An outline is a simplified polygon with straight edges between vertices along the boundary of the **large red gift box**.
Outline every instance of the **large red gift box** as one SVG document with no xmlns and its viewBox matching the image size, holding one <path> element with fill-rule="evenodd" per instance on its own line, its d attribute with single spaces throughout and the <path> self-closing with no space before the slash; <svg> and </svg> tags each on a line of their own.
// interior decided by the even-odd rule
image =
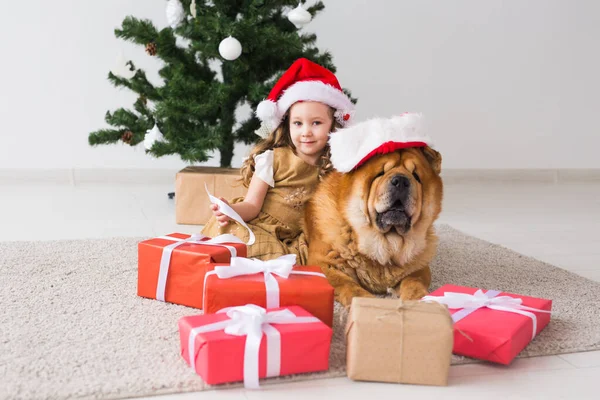
<svg viewBox="0 0 600 400">
<path fill-rule="evenodd" d="M 203 299 L 204 314 L 213 313 L 223 308 L 248 304 L 254 304 L 266 308 L 283 307 L 297 305 L 306 310 L 329 326 L 333 325 L 334 295 L 334 290 L 318 266 L 294 266 L 287 278 L 282 277 L 275 274 L 268 278 L 261 272 L 223 278 L 219 277 L 216 272 L 221 268 L 229 268 L 229 265 L 215 265 L 215 269 L 206 274 Z M 267 293 L 274 291 L 267 288 L 267 278 L 276 281 L 274 289 L 275 293 Z M 275 304 L 268 302 L 268 296 L 277 297 Z M 245 262 L 249 259 L 243 260 L 239 258 L 231 262 Z M 256 260 L 248 260 L 252 263 L 266 263 Z M 240 265 L 240 270 L 244 269 L 245 265 Z M 278 259 L 267 262 L 277 262 Z M 289 256 L 284 256 L 279 259 L 283 259 Z"/>
<path fill-rule="evenodd" d="M 243 381 L 247 387 L 254 388 L 258 386 L 258 378 L 328 370 L 329 353 L 332 334 L 332 329 L 299 306 L 266 310 L 253 304 L 239 307 L 231 307 L 228 311 L 215 314 L 188 316 L 179 319 L 179 328 L 181 344 L 181 353 L 186 362 L 209 384 Z M 243 311 L 249 309 L 251 314 L 257 311 L 261 315 L 244 320 Z M 253 325 L 260 318 L 264 320 L 253 327 L 245 326 L 246 321 Z M 223 330 L 232 328 L 236 331 L 230 334 Z M 258 337 L 250 337 L 258 329 Z M 276 322 L 282 317 L 281 313 L 286 321 Z"/>
<path fill-rule="evenodd" d="M 246 256 L 247 246 L 242 243 L 204 244 L 200 243 L 211 239 L 204 237 L 192 237 L 186 234 L 174 233 L 166 236 L 143 241 L 138 244 L 138 295 L 140 296 L 198 308 L 202 308 L 202 298 L 205 273 L 213 269 L 213 263 L 220 263 L 229 262 L 232 256 Z"/>
<path fill-rule="evenodd" d="M 551 315 L 552 300 L 550 300 L 496 291 L 487 291 L 483 290 L 477 293 L 479 289 L 452 285 L 444 285 L 422 299 L 429 300 L 431 296 L 450 296 L 454 293 L 473 295 L 478 295 L 479 299 L 474 302 L 481 304 L 481 302 L 488 304 L 472 311 L 476 306 L 456 308 L 452 308 L 447 304 L 454 321 L 454 340 L 453 353 L 470 357 L 507 365 L 548 325 Z M 488 299 L 481 300 L 481 296 L 486 296 Z M 535 311 L 530 308 L 540 310 L 544 311 Z"/>
</svg>

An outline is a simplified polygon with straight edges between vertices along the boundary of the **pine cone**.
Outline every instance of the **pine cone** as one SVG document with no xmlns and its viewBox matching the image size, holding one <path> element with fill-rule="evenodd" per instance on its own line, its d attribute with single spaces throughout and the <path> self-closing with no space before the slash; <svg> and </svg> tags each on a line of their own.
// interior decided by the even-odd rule
<svg viewBox="0 0 600 400">
<path fill-rule="evenodd" d="M 122 134 L 121 139 L 124 143 L 130 144 L 132 143 L 133 135 L 133 134 L 130 130 L 126 131 Z"/>
<path fill-rule="evenodd" d="M 156 43 L 152 42 L 149 42 L 146 46 L 146 51 L 149 55 L 154 56 L 157 54 L 157 47 Z"/>
<path fill-rule="evenodd" d="M 139 99 L 145 106 L 147 103 L 147 97 L 143 95 L 141 95 L 140 94 Z"/>
</svg>

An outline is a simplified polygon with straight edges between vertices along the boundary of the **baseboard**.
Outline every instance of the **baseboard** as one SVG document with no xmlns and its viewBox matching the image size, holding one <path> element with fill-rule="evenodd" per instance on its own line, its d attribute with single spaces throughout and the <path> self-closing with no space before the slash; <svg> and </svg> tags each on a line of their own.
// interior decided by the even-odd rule
<svg viewBox="0 0 600 400">
<path fill-rule="evenodd" d="M 72 169 L 0 169 L 0 184 L 26 184 L 30 183 L 67 184 L 74 185 L 92 183 L 131 184 L 170 184 L 174 185 L 176 172 L 177 173 L 178 169 L 115 169 L 91 168 L 76 168 Z"/>
<path fill-rule="evenodd" d="M 74 183 L 72 170 L 68 169 L 0 169 L 0 183 L 5 184 L 34 183 L 65 184 Z"/>
<path fill-rule="evenodd" d="M 174 184 L 176 175 L 179 169 L 111 169 L 107 170 L 101 169 L 74 169 L 74 183 L 110 183 L 145 184 Z"/>
<path fill-rule="evenodd" d="M 73 185 L 89 183 L 138 184 L 174 184 L 175 176 L 178 170 L 164 169 L 127 169 L 76 168 L 72 169 L 0 169 L 0 184 L 26 184 L 30 183 L 67 184 Z M 550 183 L 585 182 L 600 182 L 600 169 L 446 169 L 441 173 L 445 183 L 496 182 L 527 182 Z"/>
<path fill-rule="evenodd" d="M 538 183 L 557 183 L 580 182 L 600 182 L 600 169 L 447 169 L 442 171 L 442 176 L 445 183 L 494 182 L 508 182 L 517 183 L 521 182 Z"/>
</svg>

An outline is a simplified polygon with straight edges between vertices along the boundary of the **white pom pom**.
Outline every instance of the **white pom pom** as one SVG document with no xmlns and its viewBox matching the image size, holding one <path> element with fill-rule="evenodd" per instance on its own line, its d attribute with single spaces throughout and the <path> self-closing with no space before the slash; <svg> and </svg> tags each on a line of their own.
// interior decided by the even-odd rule
<svg viewBox="0 0 600 400">
<path fill-rule="evenodd" d="M 277 104 L 270 100 L 264 100 L 258 104 L 256 111 L 256 116 L 262 121 L 269 121 L 277 118 L 278 116 Z"/>
<path fill-rule="evenodd" d="M 174 29 L 183 21 L 185 16 L 185 12 L 182 3 L 178 0 L 168 0 L 166 8 L 166 15 L 168 24 Z"/>
<path fill-rule="evenodd" d="M 276 103 L 270 100 L 264 100 L 258 104 L 256 111 L 256 115 L 262 123 L 260 128 L 255 133 L 260 136 L 264 137 L 268 136 L 271 132 L 275 130 L 280 123 L 281 117 Z"/>
</svg>

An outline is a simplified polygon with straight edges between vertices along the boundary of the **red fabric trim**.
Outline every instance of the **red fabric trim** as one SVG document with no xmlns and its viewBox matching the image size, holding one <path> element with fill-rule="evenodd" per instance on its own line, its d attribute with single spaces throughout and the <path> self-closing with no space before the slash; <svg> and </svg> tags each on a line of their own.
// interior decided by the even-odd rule
<svg viewBox="0 0 600 400">
<path fill-rule="evenodd" d="M 423 142 L 396 142 L 390 141 L 384 143 L 369 153 L 364 157 L 355 165 L 353 169 L 357 168 L 363 164 L 375 155 L 391 153 L 399 149 L 415 147 L 424 147 L 428 145 Z"/>
</svg>

